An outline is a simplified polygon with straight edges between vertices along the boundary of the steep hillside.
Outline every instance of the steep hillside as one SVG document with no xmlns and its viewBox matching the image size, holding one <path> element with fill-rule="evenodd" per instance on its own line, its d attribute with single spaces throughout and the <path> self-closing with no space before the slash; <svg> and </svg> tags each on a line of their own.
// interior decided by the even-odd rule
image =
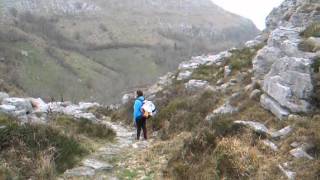
<svg viewBox="0 0 320 180">
<path fill-rule="evenodd" d="M 244 47 L 231 49 L 212 55 L 195 56 L 188 60 L 180 63 L 177 70 L 162 77 L 153 86 L 144 88 L 145 97 L 157 105 L 157 115 L 147 120 L 149 140 L 134 141 L 134 128 L 124 127 L 125 124 L 133 126 L 132 117 L 132 108 L 134 93 L 125 94 L 122 99 L 123 105 L 102 106 L 97 103 L 44 102 L 40 99 L 28 98 L 13 98 L 4 92 L 0 92 L 0 155 L 1 159 L 0 172 L 1 179 L 19 178 L 52 179 L 176 179 L 180 180 L 237 179 L 263 179 L 316 180 L 320 179 L 320 113 L 319 99 L 320 73 L 320 27 L 319 23 L 320 13 L 320 2 L 311 0 L 285 0 L 282 5 L 275 9 L 267 19 L 267 29 L 253 40 L 246 42 Z M 17 52 L 17 57 L 25 57 L 25 61 L 5 61 L 16 53 L 8 53 L 2 61 L 3 65 L 12 65 L 30 62 L 35 64 L 45 62 L 39 65 L 43 67 L 52 61 L 35 61 L 34 54 L 63 52 L 60 47 L 73 48 L 72 52 L 76 55 L 83 53 L 83 44 L 73 45 L 66 37 L 50 43 L 55 46 L 55 50 L 42 51 L 45 39 L 56 33 L 40 38 L 34 36 L 39 44 L 32 52 L 27 43 L 18 43 L 13 47 L 5 47 L 7 52 Z M 29 34 L 17 29 L 3 31 L 2 42 L 19 42 L 31 38 Z M 55 58 L 56 62 L 75 76 L 78 71 L 73 71 L 71 64 Z M 11 38 L 10 33 L 16 33 L 20 39 Z M 32 22 L 38 19 L 31 15 Z M 26 49 L 22 51 L 17 46 Z M 73 61 L 82 63 L 87 61 Z"/>
<path fill-rule="evenodd" d="M 258 32 L 255 26 L 248 20 L 227 12 L 213 4 L 209 0 L 187 1 L 162 1 L 158 0 L 148 1 L 138 0 L 134 1 L 126 0 L 117 1 L 87 0 L 67 1 L 53 0 L 47 1 L 25 0 L 0 0 L 2 12 L 0 52 L 2 72 L 5 76 L 1 78 L 15 85 L 30 95 L 48 98 L 78 100 L 82 99 L 103 102 L 113 102 L 119 98 L 121 93 L 138 86 L 144 86 L 154 81 L 158 76 L 175 69 L 179 63 L 195 55 L 214 53 L 245 41 L 255 36 Z"/>
<path fill-rule="evenodd" d="M 132 155 L 122 162 L 126 164 L 124 168 L 133 174 L 135 179 L 146 177 L 153 179 L 287 179 L 308 179 L 316 180 L 320 178 L 320 139 L 319 78 L 319 32 L 320 5 L 319 1 L 300 0 L 285 0 L 282 5 L 274 10 L 267 19 L 267 28 L 264 34 L 251 41 L 247 42 L 245 48 L 232 49 L 213 55 L 195 57 L 180 64 L 178 70 L 163 77 L 153 86 L 145 90 L 147 99 L 153 100 L 157 105 L 159 111 L 155 117 L 147 121 L 150 130 L 157 135 L 157 141 L 150 147 L 137 155 Z M 128 94 L 123 97 L 124 106 L 112 115 L 113 118 L 130 124 L 132 120 L 132 102 L 130 98 L 133 94 Z M 145 169 L 144 173 L 138 170 Z"/>
</svg>

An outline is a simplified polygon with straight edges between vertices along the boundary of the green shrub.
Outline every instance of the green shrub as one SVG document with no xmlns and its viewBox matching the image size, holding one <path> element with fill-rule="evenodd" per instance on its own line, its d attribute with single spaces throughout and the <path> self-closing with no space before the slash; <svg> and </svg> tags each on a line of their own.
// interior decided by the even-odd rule
<svg viewBox="0 0 320 180">
<path fill-rule="evenodd" d="M 96 107 L 89 109 L 89 112 L 93 113 L 98 119 L 102 119 L 102 116 L 111 116 L 114 111 L 111 109 L 107 107 L 99 106 L 100 107 Z"/>
<path fill-rule="evenodd" d="M 1 116 L 0 119 L 0 125 L 6 126 L 0 130 L 0 153 L 1 159 L 5 160 L 5 161 L 16 176 L 23 179 L 27 179 L 30 177 L 47 178 L 51 178 L 52 172 L 62 173 L 67 169 L 73 167 L 79 160 L 82 157 L 88 153 L 86 149 L 76 141 L 73 137 L 69 137 L 60 133 L 58 130 L 46 125 L 33 125 L 27 124 L 23 125 L 19 125 L 9 117 Z M 47 168 L 42 167 L 42 164 L 47 164 Z M 45 170 L 46 172 L 40 171 Z"/>
<path fill-rule="evenodd" d="M 81 134 L 82 133 L 94 138 L 94 137 L 102 139 L 113 139 L 114 136 L 115 138 L 115 132 L 110 128 L 108 128 L 104 125 L 99 124 L 95 124 L 90 121 L 86 119 L 80 119 L 77 128 L 77 133 Z"/>
<path fill-rule="evenodd" d="M 215 132 L 208 128 L 204 128 L 206 129 L 201 129 L 201 130 L 193 139 L 185 141 L 184 148 L 182 149 L 185 149 L 187 153 L 198 155 L 199 155 L 209 148 L 213 150 L 216 146 L 216 136 Z"/>
<path fill-rule="evenodd" d="M 96 124 L 89 120 L 85 119 L 76 120 L 72 118 L 64 116 L 60 116 L 62 117 L 58 117 L 55 121 L 57 125 L 61 128 L 65 129 L 67 131 L 72 134 L 81 134 L 89 137 L 92 138 L 104 139 L 111 140 L 115 137 L 115 133 L 112 129 L 107 127 L 104 125 L 100 124 Z"/>
<path fill-rule="evenodd" d="M 192 131 L 197 129 L 200 125 L 204 123 L 204 120 L 208 113 L 212 111 L 217 104 L 219 99 L 219 95 L 210 91 L 206 91 L 199 95 L 178 97 L 168 102 L 168 104 L 163 106 L 159 111 L 155 118 L 151 120 L 152 125 L 157 129 L 163 128 L 166 121 L 170 123 L 169 127 L 166 127 L 167 135 L 172 135 L 178 132 L 183 131 Z"/>
<path fill-rule="evenodd" d="M 220 71 L 218 67 L 214 65 L 210 66 L 201 66 L 196 69 L 195 70 L 192 75 L 192 79 L 196 79 L 207 80 L 207 81 L 215 83 L 218 79 L 223 78 L 223 71 Z"/>
<path fill-rule="evenodd" d="M 244 68 L 250 68 L 252 65 L 252 60 L 256 54 L 258 50 L 262 48 L 263 46 L 263 44 L 262 44 L 252 48 L 245 48 L 238 50 L 236 50 L 232 51 L 232 55 L 229 59 L 229 63 L 231 67 L 232 70 L 241 70 Z"/>
<path fill-rule="evenodd" d="M 320 37 L 320 23 L 318 22 L 316 22 L 312 24 L 305 29 L 300 35 L 304 37 L 304 38 L 315 37 Z"/>
<path fill-rule="evenodd" d="M 227 115 L 219 115 L 221 116 L 217 116 L 211 125 L 211 126 L 214 131 L 217 137 L 218 136 L 222 137 L 228 135 L 229 135 L 236 131 L 239 128 L 234 124 L 233 119 L 232 119 Z"/>
</svg>

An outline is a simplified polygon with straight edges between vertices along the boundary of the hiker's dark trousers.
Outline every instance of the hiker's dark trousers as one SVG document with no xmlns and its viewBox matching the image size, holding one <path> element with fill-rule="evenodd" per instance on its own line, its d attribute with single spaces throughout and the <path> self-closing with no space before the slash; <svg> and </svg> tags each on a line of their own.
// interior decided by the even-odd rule
<svg viewBox="0 0 320 180">
<path fill-rule="evenodd" d="M 146 122 L 146 118 L 144 117 L 142 117 L 136 121 L 137 129 L 137 140 L 141 139 L 140 138 L 141 128 L 143 131 L 144 139 L 147 139 L 147 133 Z"/>
</svg>

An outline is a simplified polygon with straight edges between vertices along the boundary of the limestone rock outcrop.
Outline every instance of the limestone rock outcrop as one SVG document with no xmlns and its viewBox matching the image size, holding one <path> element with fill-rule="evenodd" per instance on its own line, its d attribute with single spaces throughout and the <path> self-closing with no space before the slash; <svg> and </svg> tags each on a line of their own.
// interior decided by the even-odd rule
<svg viewBox="0 0 320 180">
<path fill-rule="evenodd" d="M 320 16 L 316 7 L 320 5 L 320 1 L 305 0 L 307 1 L 291 0 L 286 0 L 281 6 L 272 11 L 272 12 L 267 19 L 267 27 L 266 31 L 269 32 L 269 37 L 266 46 L 259 51 L 253 61 L 253 65 L 255 80 L 260 83 L 264 94 L 261 98 L 261 103 L 265 108 L 269 110 L 280 119 L 287 118 L 290 113 L 306 113 L 313 110 L 312 99 L 314 92 L 315 85 L 313 79 L 314 70 L 313 65 L 318 53 L 305 52 L 299 49 L 299 45 L 303 39 L 301 34 L 310 24 L 320 20 Z M 312 13 L 305 13 L 305 8 L 314 7 L 308 10 Z"/>
</svg>

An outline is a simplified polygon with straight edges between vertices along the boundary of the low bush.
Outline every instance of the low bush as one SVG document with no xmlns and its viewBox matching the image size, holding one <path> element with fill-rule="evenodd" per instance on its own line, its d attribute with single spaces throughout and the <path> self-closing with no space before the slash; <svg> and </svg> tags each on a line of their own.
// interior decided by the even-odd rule
<svg viewBox="0 0 320 180">
<path fill-rule="evenodd" d="M 234 137 L 220 139 L 213 129 L 205 128 L 199 132 L 190 140 L 185 141 L 183 148 L 174 155 L 169 161 L 167 168 L 169 176 L 175 179 L 247 179 L 254 176 L 259 166 L 260 161 L 259 154 L 256 149 Z"/>
<path fill-rule="evenodd" d="M 106 117 L 107 117 L 112 115 L 115 111 L 111 109 L 108 107 L 98 106 L 100 107 L 94 107 L 89 109 L 89 112 L 93 113 L 98 119 L 102 119 L 104 115 Z"/>
<path fill-rule="evenodd" d="M 253 48 L 246 48 L 234 50 L 232 51 L 232 55 L 229 59 L 228 57 L 229 65 L 230 65 L 232 70 L 243 70 L 244 68 L 248 68 L 252 67 L 252 60 L 256 54 L 258 50 L 262 48 L 264 44 L 257 45 L 257 46 Z"/>
<path fill-rule="evenodd" d="M 298 46 L 298 47 L 301 51 L 310 52 L 318 52 L 316 51 L 320 50 L 320 48 L 314 40 L 310 39 L 306 39 L 302 41 L 301 41 Z"/>
<path fill-rule="evenodd" d="M 168 104 L 164 105 L 159 111 L 156 117 L 150 121 L 154 128 L 161 129 L 165 126 L 165 122 L 169 122 L 169 126 L 162 130 L 166 133 L 172 135 L 178 132 L 195 130 L 200 125 L 204 122 L 204 120 L 208 113 L 210 113 L 217 104 L 219 100 L 219 96 L 211 91 L 206 91 L 201 94 L 187 97 L 177 97 L 168 102 Z"/>
<path fill-rule="evenodd" d="M 224 72 L 222 69 L 220 72 L 219 67 L 218 67 L 214 65 L 210 66 L 201 66 L 196 69 L 195 70 L 192 75 L 192 79 L 199 79 L 208 81 L 212 83 L 217 83 L 215 82 L 221 78 L 223 78 Z"/>
<path fill-rule="evenodd" d="M 234 124 L 233 122 L 234 120 L 228 115 L 219 115 L 221 116 L 217 116 L 213 122 L 211 124 L 211 129 L 213 129 L 215 133 L 216 136 L 221 137 L 222 137 L 233 134 L 233 133 L 237 132 L 237 131 L 239 127 Z"/>
<path fill-rule="evenodd" d="M 22 125 L 18 125 L 12 118 L 4 116 L 0 116 L 0 123 L 2 127 L 0 130 L 0 157 L 7 165 L 6 169 L 8 169 L 2 173 L 8 178 L 28 179 L 32 177 L 38 179 L 51 179 L 55 174 L 64 172 L 67 169 L 72 167 L 79 162 L 80 158 L 88 153 L 85 147 L 78 143 L 73 137 L 64 135 L 58 130 L 49 126 L 43 125 L 32 125 L 28 124 Z"/>
<path fill-rule="evenodd" d="M 213 131 L 207 130 L 209 129 L 205 129 L 194 136 L 191 140 L 185 141 L 181 151 L 177 151 L 169 161 L 167 167 L 167 173 L 171 178 L 176 179 L 207 179 L 205 178 L 200 178 L 201 176 L 205 176 L 209 179 L 216 176 L 214 176 L 213 161 L 210 161 L 209 157 L 212 152 L 212 150 L 216 148 L 216 138 L 214 135 Z M 204 163 L 204 158 L 206 160 Z"/>
<path fill-rule="evenodd" d="M 68 117 L 62 116 L 63 117 L 58 117 L 55 121 L 56 125 L 65 130 L 72 134 L 81 134 L 87 136 L 91 138 L 95 138 L 107 140 L 111 140 L 115 137 L 115 133 L 112 129 L 105 126 L 105 125 L 93 123 L 92 121 L 85 119 L 76 120 Z"/>
<path fill-rule="evenodd" d="M 104 125 L 92 123 L 92 122 L 86 119 L 80 119 L 78 124 L 77 127 L 77 133 L 81 134 L 82 133 L 83 133 L 90 137 L 104 139 L 108 139 L 110 140 L 114 138 L 115 136 L 115 132 L 111 129 L 107 127 Z"/>
</svg>

